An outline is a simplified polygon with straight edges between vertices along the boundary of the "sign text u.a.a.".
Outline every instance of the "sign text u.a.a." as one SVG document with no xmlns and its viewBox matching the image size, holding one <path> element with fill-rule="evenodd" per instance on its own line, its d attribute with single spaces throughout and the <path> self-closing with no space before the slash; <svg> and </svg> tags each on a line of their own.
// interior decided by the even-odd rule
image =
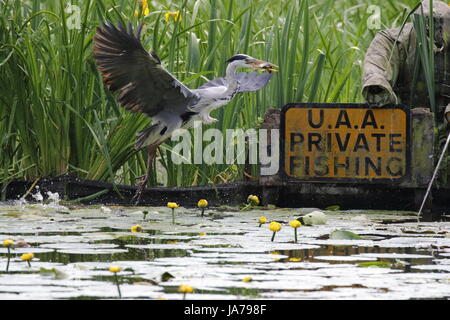
<svg viewBox="0 0 450 320">
<path fill-rule="evenodd" d="M 364 104 L 290 104 L 283 108 L 281 117 L 282 157 L 281 162 L 284 174 L 288 179 L 337 181 L 346 182 L 358 181 L 377 182 L 401 180 L 409 173 L 410 115 L 408 108 L 400 106 L 390 106 L 379 108 L 370 108 Z"/>
</svg>

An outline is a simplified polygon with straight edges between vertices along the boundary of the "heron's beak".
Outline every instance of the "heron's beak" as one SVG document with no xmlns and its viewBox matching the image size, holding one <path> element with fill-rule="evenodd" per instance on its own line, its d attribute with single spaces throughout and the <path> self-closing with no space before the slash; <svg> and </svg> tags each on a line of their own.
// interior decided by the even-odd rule
<svg viewBox="0 0 450 320">
<path fill-rule="evenodd" d="M 277 66 L 271 63 L 264 61 L 255 59 L 251 61 L 251 63 L 252 67 L 256 69 L 262 69 L 266 71 L 273 72 L 277 72 L 278 70 L 274 68 L 278 68 Z"/>
</svg>

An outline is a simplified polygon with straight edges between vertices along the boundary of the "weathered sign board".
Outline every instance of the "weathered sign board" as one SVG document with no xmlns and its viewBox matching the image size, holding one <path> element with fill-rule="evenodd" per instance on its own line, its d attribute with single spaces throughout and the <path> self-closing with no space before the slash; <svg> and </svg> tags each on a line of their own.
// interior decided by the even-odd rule
<svg viewBox="0 0 450 320">
<path fill-rule="evenodd" d="M 385 183 L 399 182 L 409 175 L 410 163 L 410 111 L 404 106 L 391 106 L 379 108 L 370 108 L 365 104 L 289 104 L 284 107 L 281 114 L 281 162 L 282 174 L 287 180 L 310 181 Z"/>
</svg>

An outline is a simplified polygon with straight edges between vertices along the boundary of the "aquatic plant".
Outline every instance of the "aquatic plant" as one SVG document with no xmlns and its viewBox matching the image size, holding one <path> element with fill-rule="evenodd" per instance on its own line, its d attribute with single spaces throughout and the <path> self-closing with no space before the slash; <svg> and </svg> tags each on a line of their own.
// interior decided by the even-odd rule
<svg viewBox="0 0 450 320">
<path fill-rule="evenodd" d="M 172 224 L 175 224 L 175 209 L 179 207 L 180 207 L 180 205 L 174 202 L 168 202 L 167 204 L 167 208 L 168 207 L 172 209 Z"/>
<path fill-rule="evenodd" d="M 11 253 L 10 250 L 11 247 L 14 243 L 14 241 L 10 239 L 7 239 L 3 241 L 3 247 L 6 247 L 8 252 L 7 253 L 7 258 L 6 273 L 8 273 L 9 269 Z"/>
<path fill-rule="evenodd" d="M 200 200 L 199 200 L 197 205 L 201 210 L 201 217 L 205 216 L 204 215 L 205 208 L 208 206 L 208 201 L 206 199 L 202 199 Z"/>
<path fill-rule="evenodd" d="M 118 274 L 123 268 L 118 266 L 110 266 L 108 270 L 115 275 L 114 276 L 114 277 L 118 292 L 119 300 L 122 297 L 119 283 L 119 279 Z"/>
<path fill-rule="evenodd" d="M 296 220 L 292 220 L 294 221 L 290 221 L 289 224 L 293 229 L 294 227 L 294 232 L 295 238 L 294 242 L 297 243 L 297 228 L 301 226 L 301 225 L 300 221 Z"/>
<path fill-rule="evenodd" d="M 185 300 L 187 292 L 188 293 L 192 293 L 194 290 L 191 286 L 183 284 L 179 286 L 178 291 L 178 292 L 183 293 L 183 300 Z"/>
<path fill-rule="evenodd" d="M 256 206 L 260 204 L 260 200 L 259 200 L 258 196 L 254 195 L 250 195 L 249 197 L 248 195 L 247 202 L 253 206 Z"/>
<path fill-rule="evenodd" d="M 143 232 L 143 228 L 138 224 L 131 227 L 131 232 L 135 233 L 142 232 Z"/>
<path fill-rule="evenodd" d="M 249 195 L 247 198 L 247 202 L 241 209 L 241 211 L 245 211 L 250 209 L 254 207 L 259 205 L 260 203 L 260 199 L 255 195 Z"/>
<path fill-rule="evenodd" d="M 259 227 L 263 226 L 261 225 L 267 223 L 268 220 L 267 219 L 265 216 L 261 216 L 258 221 L 259 223 Z"/>
<path fill-rule="evenodd" d="M 273 243 L 276 233 L 281 230 L 281 224 L 277 222 L 274 221 L 269 224 L 269 228 L 273 233 L 271 240 Z"/>
<path fill-rule="evenodd" d="M 32 253 L 26 253 L 21 255 L 21 259 L 22 261 L 26 261 L 27 262 L 29 267 L 31 268 L 31 261 L 34 257 L 34 254 Z"/>
</svg>

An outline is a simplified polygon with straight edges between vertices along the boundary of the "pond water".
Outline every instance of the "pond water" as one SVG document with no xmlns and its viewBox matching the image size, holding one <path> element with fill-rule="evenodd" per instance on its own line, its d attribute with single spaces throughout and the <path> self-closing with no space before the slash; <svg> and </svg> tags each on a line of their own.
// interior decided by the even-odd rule
<svg viewBox="0 0 450 320">
<path fill-rule="evenodd" d="M 294 230 L 288 222 L 317 209 L 255 209 L 240 212 L 238 208 L 210 208 L 202 218 L 198 209 L 179 208 L 175 210 L 175 224 L 172 224 L 171 209 L 162 207 L 69 206 L 56 201 L 50 204 L 0 203 L 0 241 L 11 238 L 16 244 L 11 250 L 9 273 L 6 272 L 8 249 L 0 246 L 0 299 L 117 299 L 118 295 L 114 274 L 107 270 L 111 265 L 124 267 L 118 274 L 122 299 L 183 299 L 177 288 L 183 284 L 193 287 L 195 292 L 187 294 L 186 299 L 450 299 L 450 222 L 416 222 L 413 212 L 365 211 L 323 211 L 327 218 L 326 223 L 298 227 L 298 242 L 294 243 Z M 261 215 L 282 224 L 282 228 L 271 242 L 272 234 L 267 223 L 259 227 L 258 219 Z M 336 230 L 344 230 L 359 235 L 360 239 L 334 238 L 329 236 Z M 30 266 L 19 258 L 24 253 L 35 253 Z M 144 232 L 131 232 L 130 228 L 138 223 Z"/>
</svg>

